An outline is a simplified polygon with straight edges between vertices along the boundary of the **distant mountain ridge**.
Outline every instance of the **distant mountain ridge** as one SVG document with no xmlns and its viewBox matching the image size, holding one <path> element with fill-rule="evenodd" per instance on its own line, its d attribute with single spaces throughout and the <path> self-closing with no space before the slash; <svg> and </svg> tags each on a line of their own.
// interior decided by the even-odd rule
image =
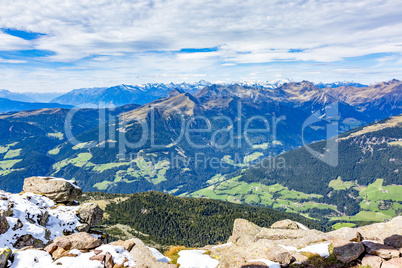
<svg viewBox="0 0 402 268">
<path fill-rule="evenodd" d="M 0 113 L 11 112 L 21 111 L 26 110 L 43 109 L 48 108 L 52 109 L 53 108 L 72 108 L 72 106 L 68 105 L 61 104 L 55 103 L 46 103 L 30 102 L 26 102 L 16 101 L 5 98 L 0 98 Z"/>
<path fill-rule="evenodd" d="M 2 89 L 0 89 L 0 98 L 5 98 L 10 100 L 26 102 L 34 102 L 34 99 L 21 93 L 12 92 L 8 90 Z"/>
</svg>

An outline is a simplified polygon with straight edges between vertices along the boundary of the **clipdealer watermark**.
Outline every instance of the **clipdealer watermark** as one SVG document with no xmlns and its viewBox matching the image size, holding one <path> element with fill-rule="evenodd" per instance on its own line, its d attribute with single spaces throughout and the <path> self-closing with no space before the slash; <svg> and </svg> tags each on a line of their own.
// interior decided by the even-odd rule
<svg viewBox="0 0 402 268">
<path fill-rule="evenodd" d="M 203 152 L 207 147 L 222 151 L 226 149 L 232 151 L 241 148 L 245 145 L 251 148 L 256 145 L 252 142 L 252 135 L 263 135 L 268 141 L 266 149 L 276 147 L 278 142 L 277 132 L 278 125 L 285 122 L 286 117 L 273 115 L 269 117 L 258 115 L 245 118 L 242 112 L 242 104 L 240 100 L 237 104 L 237 113 L 234 118 L 224 115 L 209 117 L 202 115 L 190 115 L 176 106 L 156 104 L 152 105 L 146 105 L 146 113 L 127 112 L 116 117 L 109 112 L 114 110 L 103 104 L 99 104 L 99 126 L 97 136 L 97 141 L 93 141 L 84 143 L 80 141 L 73 135 L 72 126 L 74 116 L 80 109 L 71 109 L 65 120 L 65 134 L 70 143 L 74 146 L 85 144 L 85 148 L 90 149 L 95 147 L 104 148 L 117 148 L 119 153 L 116 157 L 119 161 L 132 163 L 134 167 L 156 169 L 159 162 L 168 162 L 171 166 L 183 168 L 192 166 L 196 168 L 227 168 L 234 165 L 241 166 L 259 164 L 269 168 L 286 168 L 285 159 L 279 155 L 275 157 L 271 151 L 267 149 L 267 155 L 246 162 L 244 156 L 237 152 L 231 154 L 230 159 L 223 157 L 216 157 Z M 334 102 L 326 106 L 324 111 L 314 113 L 303 122 L 301 132 L 302 143 L 311 155 L 331 166 L 338 166 L 338 144 L 335 138 L 338 134 L 338 103 Z M 326 121 L 326 129 L 327 145 L 324 153 L 316 151 L 309 146 L 304 137 L 305 129 L 320 121 Z M 156 150 L 175 146 L 184 143 L 197 152 L 191 156 L 186 156 L 180 153 L 156 159 L 154 157 L 144 158 L 138 151 L 145 146 Z M 157 138 L 162 127 L 169 128 L 169 126 L 157 124 L 162 111 L 175 119 L 175 128 L 166 130 L 173 132 L 175 138 L 167 143 L 159 143 Z M 130 140 L 129 130 L 135 123 L 136 127 L 136 140 Z M 223 135 L 227 138 L 222 142 L 221 138 Z M 199 139 L 200 135 L 209 139 Z M 223 126 L 216 129 L 215 125 Z"/>
</svg>

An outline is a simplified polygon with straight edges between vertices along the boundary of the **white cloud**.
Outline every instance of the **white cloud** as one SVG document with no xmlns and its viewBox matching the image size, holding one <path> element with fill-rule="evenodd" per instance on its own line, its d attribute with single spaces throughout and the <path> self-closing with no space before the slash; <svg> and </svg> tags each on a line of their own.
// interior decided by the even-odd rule
<svg viewBox="0 0 402 268">
<path fill-rule="evenodd" d="M 206 74 L 208 79 L 220 80 L 253 72 L 261 74 L 261 66 L 248 66 L 241 69 L 240 65 L 285 62 L 307 62 L 302 68 L 311 69 L 309 73 L 316 73 L 317 69 L 309 62 L 341 62 L 348 58 L 377 53 L 392 53 L 399 58 L 402 53 L 402 6 L 398 0 L 365 0 L 349 1 L 315 0 L 271 1 L 251 0 L 247 1 L 221 0 L 190 1 L 184 0 L 139 0 L 133 1 L 93 0 L 39 0 L 35 1 L 16 0 L 0 4 L 0 28 L 12 28 L 48 34 L 38 39 L 29 41 L 0 32 L 0 51 L 34 49 L 52 51 L 56 54 L 39 59 L 45 63 L 58 62 L 67 63 L 67 68 L 43 71 L 32 66 L 23 70 L 13 69 L 12 73 L 23 73 L 25 77 L 32 79 L 25 87 L 36 83 L 36 87 L 48 87 L 51 83 L 48 79 L 71 81 L 71 88 L 80 82 L 84 84 L 89 76 L 93 86 L 117 82 L 135 82 L 134 77 L 156 77 L 160 74 L 170 74 L 166 79 L 185 74 Z M 183 48 L 206 48 L 219 47 L 218 52 L 176 53 Z M 289 65 L 284 65 L 282 76 L 299 74 L 287 72 Z M 298 53 L 290 53 L 289 49 L 303 49 Z M 322 70 L 320 76 L 333 76 Z M 11 80 L 2 83 L 14 84 Z M 230 75 L 227 68 L 232 68 Z M 314 74 L 317 80 L 320 75 Z M 329 72 L 334 69 L 325 69 Z"/>
</svg>

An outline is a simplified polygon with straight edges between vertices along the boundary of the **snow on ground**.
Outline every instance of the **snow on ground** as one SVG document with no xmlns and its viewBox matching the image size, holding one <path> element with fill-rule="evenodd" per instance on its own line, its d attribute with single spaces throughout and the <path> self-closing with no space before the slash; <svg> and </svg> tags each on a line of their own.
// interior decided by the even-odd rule
<svg viewBox="0 0 402 268">
<path fill-rule="evenodd" d="M 289 251 L 306 252 L 312 253 L 314 254 L 318 254 L 322 257 L 324 257 L 326 258 L 330 256 L 328 248 L 330 243 L 321 243 L 317 244 L 313 244 L 301 249 L 296 249 L 298 248 L 290 246 L 278 245 L 285 249 Z"/>
<path fill-rule="evenodd" d="M 60 205 L 56 207 L 56 203 L 48 198 L 40 195 L 30 193 L 18 194 L 13 194 L 1 191 L 0 192 L 0 210 L 4 210 L 7 211 L 10 207 L 12 211 L 12 216 L 6 217 L 10 227 L 7 232 L 0 236 L 0 248 L 8 246 L 13 249 L 13 244 L 16 242 L 17 238 L 26 234 L 31 234 L 34 238 L 39 239 L 46 243 L 58 236 L 62 236 L 64 231 L 73 232 L 81 224 L 76 214 L 78 206 L 66 206 Z M 42 227 L 39 223 L 47 211 L 49 218 L 47 224 Z"/>
<path fill-rule="evenodd" d="M 94 256 L 94 252 L 81 253 L 79 250 L 71 250 L 70 253 L 78 255 L 75 257 L 63 257 L 54 262 L 50 254 L 45 251 L 39 250 L 27 250 L 14 253 L 14 262 L 10 268 L 56 268 L 60 267 L 71 268 L 104 268 L 104 264 L 99 261 L 90 260 L 91 257 Z M 115 264 L 123 264 L 127 267 L 135 266 L 135 262 L 127 250 L 120 246 L 103 245 L 95 249 L 104 251 L 101 254 L 108 252 L 112 255 Z M 125 260 L 126 258 L 128 261 L 124 263 Z"/>
<path fill-rule="evenodd" d="M 153 256 L 157 259 L 158 262 L 163 262 L 168 263 L 172 260 L 171 259 L 165 256 L 156 249 L 155 248 L 147 247 L 151 252 Z"/>
<path fill-rule="evenodd" d="M 131 256 L 127 250 L 125 250 L 123 246 L 103 245 L 99 247 L 96 249 L 104 251 L 101 254 L 108 252 L 112 255 L 114 262 L 114 263 L 119 264 L 125 263 L 124 262 L 126 258 L 129 261 L 124 265 L 129 266 L 134 266 L 135 264 L 133 257 Z"/>
<path fill-rule="evenodd" d="M 304 230 L 311 230 L 309 228 L 302 224 L 298 222 L 295 222 L 299 227 L 300 228 Z"/>
<path fill-rule="evenodd" d="M 213 245 L 212 249 L 220 248 L 230 246 L 234 244 L 231 242 L 225 244 L 214 246 Z"/>
<path fill-rule="evenodd" d="M 207 251 L 203 250 L 183 250 L 178 253 L 180 257 L 178 258 L 177 263 L 180 264 L 180 268 L 216 268 L 219 262 L 218 260 L 212 258 L 208 255 L 203 254 Z"/>
<path fill-rule="evenodd" d="M 261 262 L 269 266 L 269 268 L 279 268 L 281 267 L 279 263 L 273 262 L 267 259 L 254 259 L 256 260 L 251 260 L 247 262 Z"/>
</svg>

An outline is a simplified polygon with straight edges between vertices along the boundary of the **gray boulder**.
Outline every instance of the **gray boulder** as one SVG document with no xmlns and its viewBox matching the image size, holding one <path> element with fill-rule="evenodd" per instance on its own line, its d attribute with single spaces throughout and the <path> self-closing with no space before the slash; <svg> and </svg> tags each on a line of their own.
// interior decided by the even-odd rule
<svg viewBox="0 0 402 268">
<path fill-rule="evenodd" d="M 402 235 L 394 234 L 396 235 L 393 235 L 384 239 L 384 244 L 391 247 L 395 248 L 401 251 L 402 249 Z"/>
<path fill-rule="evenodd" d="M 6 216 L 0 214 L 0 235 L 5 233 L 10 227 L 8 222 L 6 218 Z"/>
<path fill-rule="evenodd" d="M 44 245 L 43 241 L 34 237 L 30 234 L 26 234 L 19 237 L 18 237 L 13 245 L 15 248 L 20 249 L 27 247 L 38 248 L 43 248 L 44 246 Z"/>
<path fill-rule="evenodd" d="M 8 261 L 12 256 L 12 252 L 10 248 L 7 247 L 5 248 L 0 249 L 0 268 L 5 268 L 7 266 L 8 262 Z"/>
<path fill-rule="evenodd" d="M 78 217 L 80 218 L 83 223 L 87 223 L 90 227 L 96 226 L 96 225 L 100 224 L 103 218 L 103 210 L 95 203 L 87 203 L 80 205 L 80 206 L 77 212 Z"/>
<path fill-rule="evenodd" d="M 77 186 L 71 182 L 66 180 L 48 177 L 31 177 L 24 180 L 23 191 L 43 195 L 51 199 L 57 203 L 73 202 L 73 201 L 82 195 L 82 190 Z"/>
<path fill-rule="evenodd" d="M 392 247 L 378 243 L 376 243 L 369 241 L 364 241 L 362 242 L 366 248 L 367 253 L 378 256 L 384 259 L 388 259 L 397 258 L 400 256 L 400 251 Z"/>
<path fill-rule="evenodd" d="M 338 260 L 344 263 L 348 263 L 359 258 L 363 253 L 365 251 L 365 247 L 361 243 L 357 243 L 346 241 L 340 242 L 342 241 L 337 241 L 335 242 L 334 243 L 334 254 Z"/>
</svg>

